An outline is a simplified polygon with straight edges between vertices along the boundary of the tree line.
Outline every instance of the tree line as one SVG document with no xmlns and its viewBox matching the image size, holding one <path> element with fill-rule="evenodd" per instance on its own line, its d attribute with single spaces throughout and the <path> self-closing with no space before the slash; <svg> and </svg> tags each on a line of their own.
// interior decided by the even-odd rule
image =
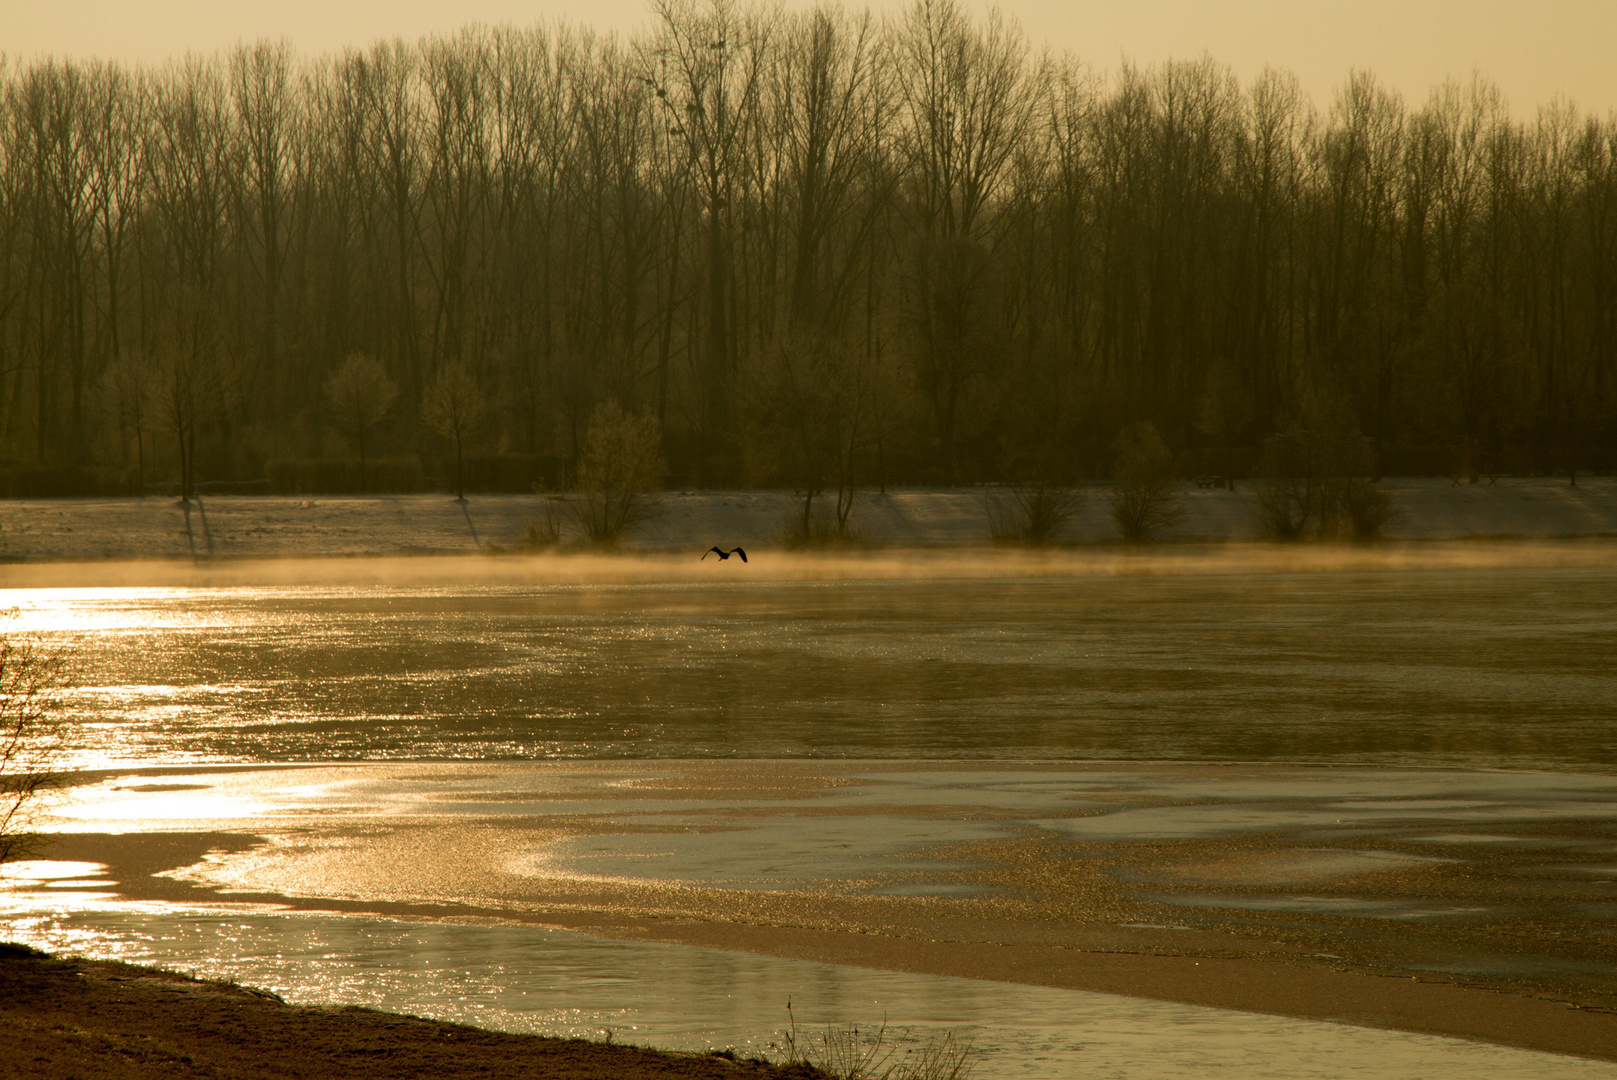
<svg viewBox="0 0 1617 1080">
<path fill-rule="evenodd" d="M 828 5 L 796 13 L 720 0 L 656 0 L 648 27 L 628 40 L 562 24 L 484 28 L 307 59 L 272 41 L 154 67 L 48 58 L 0 66 L 0 454 L 13 463 L 121 470 L 139 482 L 260 477 L 274 460 L 502 453 L 577 463 L 598 409 L 654 422 L 673 481 L 685 485 L 769 484 L 840 493 L 883 482 L 1064 481 L 1111 473 L 1121 434 L 1150 424 L 1183 472 L 1242 472 L 1274 438 L 1325 429 L 1362 447 L 1365 473 L 1605 468 L 1617 452 L 1617 123 L 1554 101 L 1523 120 L 1480 75 L 1409 104 L 1367 72 L 1353 72 L 1321 109 L 1286 71 L 1269 70 L 1245 84 L 1209 57 L 1099 75 L 1073 57 L 1038 50 L 1001 14 L 973 17 L 954 0 L 919 0 L 889 20 Z"/>
</svg>

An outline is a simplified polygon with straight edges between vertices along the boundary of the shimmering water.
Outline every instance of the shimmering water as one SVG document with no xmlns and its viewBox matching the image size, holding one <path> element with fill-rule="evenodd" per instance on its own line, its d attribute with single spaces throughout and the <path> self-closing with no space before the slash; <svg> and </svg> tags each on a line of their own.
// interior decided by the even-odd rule
<svg viewBox="0 0 1617 1080">
<path fill-rule="evenodd" d="M 884 1025 L 894 1049 L 922 1046 L 948 1033 L 973 1047 L 974 1075 L 995 1080 L 1061 1080 L 1102 1077 L 1130 1080 L 1184 1080 L 1214 1076 L 1300 1080 L 1394 1076 L 1444 1080 L 1615 1080 L 1617 1065 L 1433 1037 L 1255 1015 L 1092 993 L 854 968 L 702 948 L 603 940 L 561 930 L 285 914 L 250 910 L 131 910 L 129 904 L 98 909 L 93 901 L 10 919 L 10 936 L 44 947 L 162 965 L 272 990 L 295 1002 L 355 1004 L 510 1031 L 590 1037 L 698 1052 L 726 1047 L 779 1060 L 790 1003 L 800 1039 L 811 1044 L 820 1032 L 861 1018 L 866 1030 Z"/>
<path fill-rule="evenodd" d="M 541 587 L 14 590 L 0 601 L 75 656 L 75 759 L 83 764 L 407 758 L 661 757 L 1280 760 L 1557 768 L 1617 765 L 1616 570 L 1529 570 L 1101 578 L 648 584 Z"/>
<path fill-rule="evenodd" d="M 517 585 L 19 589 L 0 597 L 19 627 L 71 655 L 69 763 L 112 774 L 87 780 L 54 807 L 50 829 L 94 835 L 231 831 L 273 842 L 170 868 L 178 879 L 299 896 L 536 905 L 534 881 L 681 889 L 699 912 L 703 891 L 1044 903 L 1059 918 L 1063 894 L 1036 892 L 1050 866 L 1106 856 L 1112 867 L 1088 895 L 1121 928 L 1246 928 L 1260 935 L 1330 933 L 1328 951 L 1359 947 L 1364 961 L 1514 978 L 1556 971 L 1604 981 L 1617 816 L 1617 569 L 1535 569 L 1325 573 Z M 521 1030 L 577 1032 L 615 1025 L 659 1046 L 762 1045 L 780 1025 L 776 989 L 790 987 L 817 1019 L 965 1029 L 990 1049 L 981 1076 L 1378 1075 L 1400 1054 L 1417 1076 L 1613 1075 L 1605 1066 L 1433 1039 L 1062 991 L 866 971 L 501 925 L 478 926 L 126 902 L 90 862 L 7 894 L 0 931 L 42 944 L 174 965 L 272 987 L 297 1000 L 355 1001 Z M 218 765 L 353 762 L 360 768 L 218 771 Z M 1544 940 L 1495 933 L 1529 911 Z M 1255 763 L 1210 779 L 1197 764 Z M 777 776 L 783 762 L 815 768 L 815 778 Z M 439 762 L 412 775 L 373 763 Z M 702 772 L 722 759 L 758 775 Z M 1091 776 L 1074 776 L 1073 761 L 1102 762 Z M 460 851 L 475 826 L 478 858 Z"/>
</svg>

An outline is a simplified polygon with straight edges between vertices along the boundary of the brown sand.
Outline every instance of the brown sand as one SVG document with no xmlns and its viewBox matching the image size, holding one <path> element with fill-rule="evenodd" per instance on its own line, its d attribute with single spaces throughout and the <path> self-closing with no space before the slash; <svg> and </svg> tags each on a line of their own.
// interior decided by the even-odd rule
<svg viewBox="0 0 1617 1080">
<path fill-rule="evenodd" d="M 1558 1001 L 1416 978 L 1396 978 L 1327 967 L 1260 960 L 1161 955 L 987 942 L 900 939 L 883 935 L 705 923 L 646 926 L 643 938 L 752 951 L 809 960 L 1084 990 L 1485 1041 L 1519 1048 L 1617 1061 L 1617 1015 Z M 612 930 L 572 919 L 572 928 L 610 936 Z"/>
<path fill-rule="evenodd" d="M 436 1080 L 496 1076 L 518 1080 L 652 1080 L 811 1079 L 824 1075 L 804 1066 L 782 1067 L 712 1055 L 684 1055 L 589 1041 L 506 1034 L 364 1009 L 291 1006 L 263 992 L 118 963 L 55 959 L 20 947 L 0 944 L 0 1078 L 158 1080 L 296 1077 L 305 1080 L 432 1077 Z"/>
</svg>

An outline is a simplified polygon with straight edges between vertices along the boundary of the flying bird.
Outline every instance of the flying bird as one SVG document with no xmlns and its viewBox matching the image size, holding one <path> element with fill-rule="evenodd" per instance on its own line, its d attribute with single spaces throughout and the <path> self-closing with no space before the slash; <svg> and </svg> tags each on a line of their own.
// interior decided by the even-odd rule
<svg viewBox="0 0 1617 1080">
<path fill-rule="evenodd" d="M 715 545 L 702 555 L 703 561 L 708 554 L 717 554 L 720 560 L 726 560 L 733 554 L 738 555 L 744 563 L 748 561 L 747 555 L 743 548 L 739 547 L 727 551 Z"/>
</svg>

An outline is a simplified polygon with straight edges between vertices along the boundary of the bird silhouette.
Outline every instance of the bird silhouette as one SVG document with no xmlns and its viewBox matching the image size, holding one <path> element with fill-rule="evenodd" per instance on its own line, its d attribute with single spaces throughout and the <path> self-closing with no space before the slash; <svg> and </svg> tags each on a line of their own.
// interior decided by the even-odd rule
<svg viewBox="0 0 1617 1080">
<path fill-rule="evenodd" d="M 717 554 L 721 561 L 726 560 L 733 554 L 738 555 L 744 563 L 748 561 L 747 555 L 743 548 L 737 547 L 728 551 L 715 545 L 703 554 L 702 558 L 704 561 L 708 554 Z"/>
</svg>

